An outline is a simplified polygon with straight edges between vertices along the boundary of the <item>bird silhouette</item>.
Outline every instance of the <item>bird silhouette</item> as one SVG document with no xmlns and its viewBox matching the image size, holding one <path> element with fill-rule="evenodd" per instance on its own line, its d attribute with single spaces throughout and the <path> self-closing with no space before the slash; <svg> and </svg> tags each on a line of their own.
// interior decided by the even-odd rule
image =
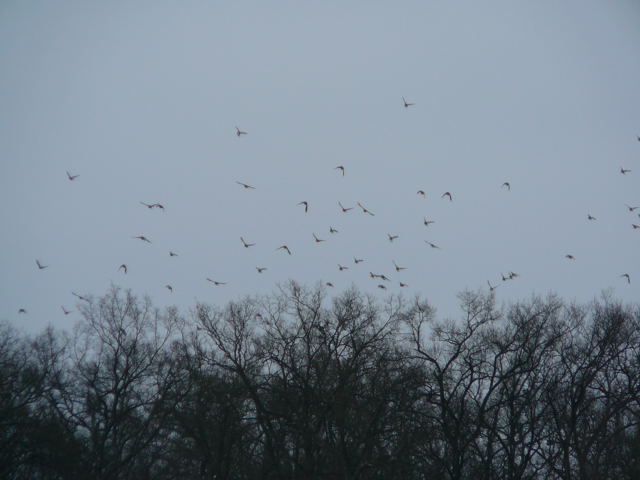
<svg viewBox="0 0 640 480">
<path fill-rule="evenodd" d="M 640 229 L 640 225 L 632 224 L 632 228 L 635 229 Z"/>
<path fill-rule="evenodd" d="M 627 273 L 620 275 L 620 277 L 624 277 L 626 278 L 628 283 L 630 284 L 630 275 Z"/>
<path fill-rule="evenodd" d="M 426 192 L 423 190 L 419 190 L 418 189 L 417 194 L 422 196 L 425 197 L 426 197 Z"/>
<path fill-rule="evenodd" d="M 236 183 L 240 185 L 246 189 L 255 189 L 255 187 L 248 184 L 242 182 L 236 181 Z"/>
<path fill-rule="evenodd" d="M 280 250 L 280 249 L 284 250 L 290 255 L 292 254 L 290 250 L 287 245 L 283 245 L 279 247 L 275 250 Z"/>
<path fill-rule="evenodd" d="M 339 270 L 340 271 L 347 270 L 348 268 L 348 267 L 340 265 L 341 264 L 338 264 Z"/>
<path fill-rule="evenodd" d="M 495 291 L 495 289 L 499 286 L 495 285 L 497 286 L 492 286 L 490 282 L 487 279 L 487 283 L 489 287 L 490 291 L 491 292 Z"/>
<path fill-rule="evenodd" d="M 399 284 L 401 288 L 404 287 L 408 287 L 409 285 L 405 283 L 401 282 L 399 282 Z"/>
<path fill-rule="evenodd" d="M 353 210 L 354 207 L 344 207 L 339 201 L 338 203 L 343 213 L 347 213 L 348 211 Z"/>
<path fill-rule="evenodd" d="M 423 217 L 423 223 L 425 226 L 429 226 L 431 224 L 435 223 L 435 221 L 425 219 L 427 218 L 425 217 Z"/>
<path fill-rule="evenodd" d="M 377 287 L 377 288 L 382 289 L 387 289 L 387 287 L 386 286 L 382 284 L 378 284 Z"/>
<path fill-rule="evenodd" d="M 37 259 L 36 258 L 36 263 L 38 267 L 40 270 L 48 268 L 48 265 L 45 265 L 41 264 L 39 260 Z"/>
<path fill-rule="evenodd" d="M 640 208 L 640 207 L 636 206 L 633 207 L 628 205 L 629 204 L 625 204 L 625 205 L 630 213 L 631 212 L 632 212 L 639 208 Z"/>
<path fill-rule="evenodd" d="M 165 211 L 165 207 L 163 205 L 158 203 L 155 203 L 151 205 L 151 208 L 157 208 L 163 211 L 163 212 Z"/>
<path fill-rule="evenodd" d="M 329 287 L 334 287 L 334 285 L 330 282 L 326 282 L 325 285 Z"/>
<path fill-rule="evenodd" d="M 509 190 L 510 192 L 511 187 L 509 182 L 504 182 L 502 185 L 502 187 L 506 187 L 508 191 Z"/>
<path fill-rule="evenodd" d="M 401 267 L 397 265 L 395 261 L 392 261 L 395 268 L 396 272 L 399 272 L 406 269 L 408 267 Z"/>
<path fill-rule="evenodd" d="M 119 270 L 123 270 L 125 275 L 126 273 L 127 275 L 128 269 L 128 268 L 126 264 L 121 264 L 118 269 Z"/>
<path fill-rule="evenodd" d="M 298 205 L 304 205 L 305 213 L 309 212 L 308 211 L 308 206 L 309 206 L 307 201 L 302 201 L 297 204 Z"/>
<path fill-rule="evenodd" d="M 399 238 L 399 235 L 392 235 L 388 233 L 387 234 L 389 242 L 392 242 L 398 238 Z"/>
<path fill-rule="evenodd" d="M 170 284 L 166 284 L 168 285 L 165 285 L 165 289 L 166 287 L 172 294 L 173 292 L 173 288 Z"/>
<path fill-rule="evenodd" d="M 63 310 L 64 315 L 70 315 L 68 314 L 72 313 L 72 311 L 66 310 L 64 306 L 61 306 L 62 312 Z"/>
<path fill-rule="evenodd" d="M 570 260 L 575 260 L 575 257 L 574 256 L 570 254 L 566 254 L 565 257 L 566 258 Z"/>
<path fill-rule="evenodd" d="M 452 195 L 451 193 L 447 191 L 448 192 L 446 192 L 441 195 L 441 199 L 442 198 L 446 196 L 448 196 L 450 201 L 452 201 Z"/>
<path fill-rule="evenodd" d="M 222 282 L 210 279 L 211 278 L 207 278 L 207 282 L 208 281 L 212 283 L 216 286 L 226 285 L 226 282 Z"/>
<path fill-rule="evenodd" d="M 631 172 L 632 171 L 628 169 L 624 169 L 622 166 L 620 169 L 620 173 L 624 175 Z"/>
<path fill-rule="evenodd" d="M 592 221 L 596 220 L 596 217 L 591 216 L 593 215 L 588 214 L 588 220 Z"/>
<path fill-rule="evenodd" d="M 27 312 L 27 310 L 23 308 L 21 308 L 18 310 L 18 314 L 26 314 Z"/>
<path fill-rule="evenodd" d="M 370 211 L 359 202 L 357 202 L 357 205 L 362 209 L 363 213 L 368 214 L 371 216 L 375 216 L 375 214 Z"/>
<path fill-rule="evenodd" d="M 252 246 L 255 246 L 255 243 L 248 243 L 244 240 L 242 236 L 240 238 L 242 243 L 245 248 L 248 248 Z"/>
<path fill-rule="evenodd" d="M 149 239 L 142 235 L 138 236 L 135 236 L 130 238 L 139 239 L 147 243 L 152 243 Z"/>
<path fill-rule="evenodd" d="M 404 99 L 406 98 L 402 97 L 404 107 L 407 108 L 411 106 L 415 105 L 415 103 L 409 103 Z"/>
<path fill-rule="evenodd" d="M 364 259 L 361 259 L 354 257 L 354 263 L 356 264 L 360 263 L 364 261 Z"/>
<path fill-rule="evenodd" d="M 268 269 L 265 267 L 255 267 L 258 273 L 262 273 L 266 270 Z"/>
<path fill-rule="evenodd" d="M 426 240 L 424 240 L 430 247 L 435 249 L 439 249 L 441 248 L 437 245 Z"/>
<path fill-rule="evenodd" d="M 236 134 L 239 138 L 242 135 L 246 135 L 249 133 L 245 131 L 241 131 L 236 125 Z"/>
<path fill-rule="evenodd" d="M 155 208 L 154 207 L 155 204 L 148 204 L 144 202 L 140 201 L 140 203 L 149 209 Z"/>
<path fill-rule="evenodd" d="M 67 176 L 70 181 L 72 181 L 79 177 L 79 175 L 71 175 L 67 170 L 66 172 Z"/>
<path fill-rule="evenodd" d="M 513 280 L 514 279 L 520 276 L 516 273 L 512 271 L 509 274 L 509 279 Z"/>
<path fill-rule="evenodd" d="M 169 254 L 170 257 L 175 257 L 179 255 L 177 254 L 172 251 L 170 251 Z"/>
<path fill-rule="evenodd" d="M 340 165 L 339 165 L 334 168 L 335 169 L 341 170 L 342 174 L 343 177 L 345 174 L 345 170 L 344 166 Z"/>
<path fill-rule="evenodd" d="M 379 274 L 381 275 L 378 275 L 378 279 L 379 278 L 385 281 L 390 281 L 390 279 L 383 274 Z"/>
<path fill-rule="evenodd" d="M 72 291 L 71 293 L 80 300 L 85 301 L 89 301 L 87 298 Z"/>
<path fill-rule="evenodd" d="M 318 238 L 315 234 L 316 233 L 313 233 L 313 237 L 315 242 L 318 243 L 326 241 L 326 240 Z"/>
<path fill-rule="evenodd" d="M 330 225 L 329 233 L 332 234 L 338 233 L 338 230 L 334 228 L 331 226 Z"/>
</svg>

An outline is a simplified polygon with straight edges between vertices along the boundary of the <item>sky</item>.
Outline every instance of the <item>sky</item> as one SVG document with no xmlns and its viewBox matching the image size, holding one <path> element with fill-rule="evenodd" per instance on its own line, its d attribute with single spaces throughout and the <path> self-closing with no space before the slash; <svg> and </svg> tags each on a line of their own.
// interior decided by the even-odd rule
<svg viewBox="0 0 640 480">
<path fill-rule="evenodd" d="M 176 305 L 184 312 L 201 302 L 221 305 L 248 295 L 270 294 L 290 278 L 310 286 L 331 281 L 330 296 L 352 286 L 375 295 L 423 296 L 444 316 L 459 316 L 457 293 L 466 289 L 487 291 L 490 280 L 500 304 L 555 292 L 569 301 L 589 302 L 606 290 L 622 301 L 638 301 L 640 278 L 640 216 L 624 206 L 640 206 L 640 3 L 634 1 L 569 0 L 562 2 L 474 1 L 183 1 L 6 1 L 0 2 L 0 318 L 33 333 L 50 324 L 68 329 L 79 319 L 71 292 L 101 296 L 112 283 L 151 297 L 157 307 Z M 163 204 L 165 211 L 147 208 L 139 202 Z M 370 278 L 369 272 L 387 275 L 389 282 Z M 337 202 L 355 209 L 342 214 Z M 364 215 L 357 201 L 376 215 Z M 503 283 L 509 271 L 520 276 Z M 151 245 L 131 237 L 145 235 Z M 293 255 L 275 249 L 285 244 Z M 256 246 L 244 248 L 239 237 Z M 207 278 L 227 283 L 215 287 Z M 395 272 L 393 262 L 408 269 Z M 248 135 L 236 136 L 236 125 Z M 39 270 L 36 259 L 49 268 Z"/>
</svg>

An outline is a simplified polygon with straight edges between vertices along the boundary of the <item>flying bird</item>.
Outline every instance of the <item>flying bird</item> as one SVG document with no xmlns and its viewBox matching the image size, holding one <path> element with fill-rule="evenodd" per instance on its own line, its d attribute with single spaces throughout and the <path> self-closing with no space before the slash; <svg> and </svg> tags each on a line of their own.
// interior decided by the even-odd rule
<svg viewBox="0 0 640 480">
<path fill-rule="evenodd" d="M 211 278 L 207 278 L 207 280 L 215 285 L 215 286 L 226 285 L 226 282 L 222 282 L 210 279 Z"/>
<path fill-rule="evenodd" d="M 339 270 L 340 271 L 347 270 L 348 268 L 348 267 L 340 265 L 341 264 L 338 264 Z"/>
<path fill-rule="evenodd" d="M 399 271 L 404 270 L 408 267 L 401 267 L 397 265 L 395 261 L 392 261 L 395 268 L 396 272 L 401 272 Z"/>
<path fill-rule="evenodd" d="M 375 216 L 375 214 L 370 211 L 363 206 L 360 202 L 357 202 L 357 204 L 363 211 L 363 213 L 370 214 L 368 215 Z"/>
<path fill-rule="evenodd" d="M 503 189 L 505 186 L 510 192 L 511 187 L 509 182 L 504 182 L 502 185 Z"/>
<path fill-rule="evenodd" d="M 135 236 L 130 238 L 139 239 L 147 243 L 152 243 L 151 241 L 144 236 L 140 235 L 141 236 Z"/>
<path fill-rule="evenodd" d="M 435 223 L 435 221 L 425 219 L 427 218 L 425 217 L 423 217 L 423 223 L 425 226 L 429 226 L 431 224 Z"/>
<path fill-rule="evenodd" d="M 287 245 L 283 245 L 279 247 L 275 250 L 280 250 L 280 249 L 284 250 L 290 255 L 292 254 L 290 250 Z"/>
<path fill-rule="evenodd" d="M 171 251 L 170 250 L 169 255 L 171 257 L 175 257 L 179 255 L 175 253 Z"/>
<path fill-rule="evenodd" d="M 61 306 L 62 312 L 63 310 L 64 315 L 70 315 L 68 314 L 72 313 L 72 311 L 66 310 L 64 306 Z"/>
<path fill-rule="evenodd" d="M 627 273 L 620 275 L 620 277 L 624 277 L 626 278 L 628 283 L 630 284 L 630 275 Z"/>
<path fill-rule="evenodd" d="M 160 209 L 164 212 L 165 211 L 165 207 L 161 204 L 157 203 L 155 203 L 151 205 L 151 208 L 156 208 Z"/>
<path fill-rule="evenodd" d="M 631 213 L 632 212 L 636 210 L 636 209 L 640 208 L 640 207 L 636 206 L 633 207 L 626 204 L 625 205 Z"/>
<path fill-rule="evenodd" d="M 379 274 L 381 275 L 378 275 L 378 277 L 385 281 L 390 281 L 390 279 L 383 274 Z"/>
<path fill-rule="evenodd" d="M 172 294 L 173 292 L 173 288 L 170 284 L 166 284 L 168 285 L 165 285 L 165 289 L 166 287 Z"/>
<path fill-rule="evenodd" d="M 430 247 L 436 249 L 440 249 L 440 247 L 435 244 L 430 242 L 426 240 L 424 240 Z"/>
<path fill-rule="evenodd" d="M 330 225 L 329 233 L 332 234 L 338 233 L 338 230 L 334 228 L 331 226 Z"/>
<path fill-rule="evenodd" d="M 520 276 L 516 273 L 512 271 L 509 274 L 509 279 L 514 279 Z"/>
<path fill-rule="evenodd" d="M 346 213 L 354 208 L 355 207 L 344 207 L 339 201 L 338 203 L 343 213 Z"/>
<path fill-rule="evenodd" d="M 329 287 L 334 287 L 334 285 L 330 282 L 326 282 L 325 285 Z"/>
<path fill-rule="evenodd" d="M 448 192 L 446 192 L 441 195 L 441 199 L 442 198 L 446 196 L 448 196 L 450 201 L 452 201 L 452 197 L 451 193 L 447 191 Z"/>
<path fill-rule="evenodd" d="M 632 224 L 633 229 L 640 229 L 640 225 Z"/>
<path fill-rule="evenodd" d="M 388 238 L 390 242 L 392 242 L 396 239 L 399 238 L 399 235 L 392 235 L 388 233 L 387 234 Z"/>
<path fill-rule="evenodd" d="M 382 284 L 378 284 L 377 287 L 377 288 L 382 289 L 387 289 L 387 287 L 386 286 Z"/>
<path fill-rule="evenodd" d="M 620 169 L 620 173 L 624 175 L 631 172 L 632 171 L 628 169 L 624 169 L 622 166 Z"/>
<path fill-rule="evenodd" d="M 72 181 L 79 177 L 79 175 L 71 175 L 67 170 L 66 172 L 67 176 L 70 181 Z"/>
<path fill-rule="evenodd" d="M 499 286 L 495 285 L 497 286 L 492 286 L 490 282 L 487 279 L 487 283 L 489 287 L 490 291 L 491 292 L 495 291 L 495 289 Z"/>
<path fill-rule="evenodd" d="M 418 189 L 417 194 L 422 196 L 425 197 L 426 197 L 426 192 L 423 190 L 419 190 Z"/>
<path fill-rule="evenodd" d="M 145 206 L 149 209 L 155 208 L 154 207 L 155 204 L 148 204 L 144 202 L 140 201 L 141 204 Z"/>
<path fill-rule="evenodd" d="M 76 293 L 72 291 L 71 293 L 80 300 L 86 301 L 88 302 L 89 300 L 83 296 Z"/>
<path fill-rule="evenodd" d="M 369 272 L 370 277 L 373 278 L 377 278 L 381 276 L 378 274 L 374 274 L 373 272 Z"/>
<path fill-rule="evenodd" d="M 241 131 L 236 125 L 236 134 L 239 138 L 242 135 L 246 135 L 249 133 L 245 131 Z"/>
<path fill-rule="evenodd" d="M 304 205 L 305 211 L 306 214 L 308 211 L 308 202 L 306 201 L 302 201 L 297 204 L 298 205 Z"/>
<path fill-rule="evenodd" d="M 121 264 L 118 269 L 119 270 L 123 270 L 125 275 L 126 273 L 127 275 L 128 269 L 128 268 L 126 264 Z"/>
<path fill-rule="evenodd" d="M 248 184 L 242 182 L 236 181 L 236 183 L 240 185 L 246 189 L 255 189 L 255 187 Z"/>
<path fill-rule="evenodd" d="M 591 221 L 596 220 L 596 217 L 594 217 L 591 215 L 589 213 L 587 218 L 589 218 L 587 219 Z"/>
<path fill-rule="evenodd" d="M 364 261 L 364 259 L 361 259 L 354 257 L 354 263 L 356 264 L 360 263 Z"/>
<path fill-rule="evenodd" d="M 240 238 L 242 243 L 245 248 L 248 248 L 255 245 L 255 243 L 248 243 L 244 240 L 242 236 Z"/>
<path fill-rule="evenodd" d="M 267 270 L 267 267 L 256 267 L 257 272 L 259 273 L 263 273 L 263 271 Z"/>
<path fill-rule="evenodd" d="M 341 170 L 342 174 L 343 177 L 345 174 L 345 170 L 344 166 L 340 165 L 333 168 L 336 169 Z"/>
<path fill-rule="evenodd" d="M 408 287 L 409 285 L 405 283 L 401 282 L 399 282 L 400 287 Z"/>
<path fill-rule="evenodd" d="M 565 257 L 566 258 L 570 260 L 575 260 L 575 257 L 574 256 L 570 254 L 566 254 Z"/>
<path fill-rule="evenodd" d="M 406 98 L 402 97 L 404 107 L 407 108 L 411 106 L 415 105 L 415 103 L 409 103 L 404 99 Z"/>
<path fill-rule="evenodd" d="M 48 268 L 48 265 L 44 265 L 40 263 L 40 261 L 36 259 L 36 263 L 38 267 L 40 270 Z"/>
<path fill-rule="evenodd" d="M 324 242 L 326 240 L 318 238 L 315 234 L 316 233 L 313 233 L 313 237 L 316 243 Z"/>
<path fill-rule="evenodd" d="M 18 311 L 18 314 L 25 314 L 27 313 L 26 309 L 22 308 L 21 307 Z"/>
</svg>

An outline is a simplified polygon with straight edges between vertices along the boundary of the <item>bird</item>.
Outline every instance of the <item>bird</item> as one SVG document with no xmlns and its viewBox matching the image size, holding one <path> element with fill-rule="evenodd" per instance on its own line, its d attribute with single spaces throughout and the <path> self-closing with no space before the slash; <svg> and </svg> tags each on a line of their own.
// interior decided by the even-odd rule
<svg viewBox="0 0 640 480">
<path fill-rule="evenodd" d="M 255 245 L 255 243 L 248 243 L 244 240 L 242 236 L 240 238 L 242 243 L 245 248 L 248 248 Z"/>
<path fill-rule="evenodd" d="M 164 212 L 165 211 L 165 207 L 161 204 L 157 203 L 155 203 L 151 205 L 151 208 L 156 208 L 160 209 Z"/>
<path fill-rule="evenodd" d="M 72 311 L 66 310 L 64 306 L 61 306 L 62 312 L 63 310 L 64 315 L 70 315 L 68 314 L 72 313 Z"/>
<path fill-rule="evenodd" d="M 441 199 L 442 198 L 446 196 L 448 196 L 450 201 L 452 201 L 452 197 L 451 193 L 447 191 L 448 192 L 446 192 L 441 195 Z"/>
<path fill-rule="evenodd" d="M 379 278 L 385 281 L 390 281 L 390 279 L 383 274 L 381 274 L 377 276 L 379 277 Z"/>
<path fill-rule="evenodd" d="M 210 279 L 211 278 L 207 278 L 207 280 L 215 285 L 215 286 L 226 285 L 226 282 L 222 282 Z"/>
<path fill-rule="evenodd" d="M 126 264 L 121 264 L 118 269 L 119 270 L 123 270 L 126 275 L 128 271 L 128 268 Z"/>
<path fill-rule="evenodd" d="M 574 256 L 570 254 L 566 254 L 565 257 L 566 258 L 570 260 L 575 260 L 575 257 Z"/>
<path fill-rule="evenodd" d="M 363 206 L 360 202 L 357 202 L 357 204 L 363 211 L 363 213 L 370 214 L 368 215 L 375 216 L 375 214 L 370 211 Z"/>
<path fill-rule="evenodd" d="M 166 286 L 165 284 L 165 288 L 167 288 L 172 294 L 173 292 L 173 287 L 171 285 L 167 284 Z"/>
<path fill-rule="evenodd" d="M 315 234 L 316 233 L 313 233 L 313 237 L 316 243 L 324 242 L 326 240 L 318 238 Z"/>
<path fill-rule="evenodd" d="M 302 201 L 297 204 L 298 205 L 304 205 L 305 211 L 306 214 L 308 211 L 308 206 L 309 206 L 307 201 Z"/>
<path fill-rule="evenodd" d="M 426 192 L 423 190 L 419 190 L 418 189 L 417 194 L 422 196 L 425 197 L 426 197 Z"/>
<path fill-rule="evenodd" d="M 66 172 L 67 176 L 70 181 L 72 181 L 79 177 L 79 175 L 71 175 L 67 170 Z"/>
<path fill-rule="evenodd" d="M 640 229 L 640 225 L 632 224 L 633 229 Z"/>
<path fill-rule="evenodd" d="M 381 276 L 378 274 L 374 274 L 373 272 L 369 272 L 370 277 L 373 278 L 377 278 Z"/>
<path fill-rule="evenodd" d="M 622 166 L 620 169 L 620 173 L 624 175 L 631 172 L 632 171 L 628 169 L 624 169 Z"/>
<path fill-rule="evenodd" d="M 640 208 L 640 207 L 636 206 L 633 207 L 628 205 L 629 204 L 625 204 L 625 205 L 628 209 L 629 212 L 632 212 L 639 208 Z"/>
<path fill-rule="evenodd" d="M 238 181 L 235 182 L 240 185 L 246 189 L 255 189 L 255 187 L 245 183 Z"/>
<path fill-rule="evenodd" d="M 340 271 L 347 270 L 348 268 L 348 267 L 340 265 L 341 264 L 338 264 L 339 270 Z"/>
<path fill-rule="evenodd" d="M 72 291 L 72 295 L 76 296 L 79 300 L 87 301 L 88 302 L 89 300 L 87 298 Z"/>
<path fill-rule="evenodd" d="M 426 240 L 424 240 L 430 247 L 436 249 L 440 249 L 440 247 L 435 244 L 430 242 Z"/>
<path fill-rule="evenodd" d="M 177 254 L 172 251 L 170 251 L 169 254 L 170 257 L 175 257 L 179 255 Z"/>
<path fill-rule="evenodd" d="M 386 286 L 382 284 L 378 284 L 377 287 L 377 288 L 381 289 L 385 289 L 387 288 Z"/>
<path fill-rule="evenodd" d="M 514 279 L 520 276 L 516 273 L 512 271 L 509 274 L 509 279 Z"/>
<path fill-rule="evenodd" d="M 338 233 L 338 230 L 334 228 L 331 226 L 330 225 L 329 233 L 332 234 Z"/>
<path fill-rule="evenodd" d="M 508 276 L 505 276 L 504 274 L 501 274 L 501 277 L 503 282 L 512 279 Z"/>
<path fill-rule="evenodd" d="M 593 215 L 588 214 L 587 218 L 591 221 L 596 220 L 596 217 L 591 216 Z"/>
<path fill-rule="evenodd" d="M 275 250 L 280 250 L 280 249 L 284 250 L 290 255 L 292 254 L 290 250 L 287 245 L 283 245 L 279 247 Z"/>
<path fill-rule="evenodd" d="M 242 135 L 246 135 L 249 133 L 245 131 L 241 131 L 236 125 L 236 134 L 239 138 Z"/>
<path fill-rule="evenodd" d="M 431 224 L 435 223 L 435 221 L 425 219 L 427 218 L 425 216 L 423 219 L 423 223 L 425 226 L 429 226 Z"/>
<path fill-rule="evenodd" d="M 492 286 L 490 282 L 487 279 L 487 281 L 490 291 L 491 292 L 495 291 L 495 289 L 499 286 L 495 285 L 497 286 Z"/>
<path fill-rule="evenodd" d="M 135 236 L 130 238 L 139 239 L 147 243 L 152 243 L 151 241 L 144 236 L 142 235 L 138 236 Z"/>
<path fill-rule="evenodd" d="M 395 261 L 392 261 L 394 265 L 396 272 L 401 272 L 399 271 L 404 270 L 408 267 L 401 267 L 397 265 Z"/>
<path fill-rule="evenodd" d="M 620 277 L 624 277 L 626 278 L 628 283 L 630 284 L 630 275 L 627 273 L 620 275 Z"/>
<path fill-rule="evenodd" d="M 399 235 L 392 235 L 388 233 L 387 234 L 388 238 L 390 242 L 392 242 L 396 239 L 399 238 Z"/>
<path fill-rule="evenodd" d="M 412 106 L 416 104 L 414 103 L 409 103 L 404 99 L 406 98 L 402 97 L 404 107 L 407 108 L 410 106 Z"/>
<path fill-rule="evenodd" d="M 344 166 L 340 165 L 339 165 L 334 168 L 335 169 L 341 170 L 342 174 L 343 177 L 345 174 L 345 170 Z"/>
<path fill-rule="evenodd" d="M 361 259 L 354 257 L 354 263 L 357 264 L 358 264 L 364 261 L 364 259 Z"/>
<path fill-rule="evenodd" d="M 409 285 L 405 283 L 401 282 L 399 282 L 400 287 L 408 287 Z"/>
<path fill-rule="evenodd" d="M 145 206 L 149 209 L 152 209 L 153 208 L 155 204 L 148 204 L 144 202 L 140 201 L 141 204 Z"/>
<path fill-rule="evenodd" d="M 330 282 L 326 282 L 325 285 L 329 287 L 334 287 L 334 285 Z"/>
<path fill-rule="evenodd" d="M 40 270 L 48 268 L 48 265 L 45 265 L 41 264 L 39 260 L 37 259 L 36 258 L 36 263 L 38 267 Z"/>
<path fill-rule="evenodd" d="M 255 267 L 258 273 L 262 273 L 264 271 L 268 269 L 265 267 Z"/>
<path fill-rule="evenodd" d="M 355 207 L 344 207 L 339 201 L 338 203 L 343 213 L 346 213 L 354 208 Z"/>
<path fill-rule="evenodd" d="M 27 312 L 27 310 L 23 308 L 21 308 L 18 310 L 18 314 L 26 314 Z"/>
<path fill-rule="evenodd" d="M 509 190 L 510 192 L 511 187 L 509 182 L 504 182 L 502 185 L 502 187 L 506 187 L 508 191 Z"/>
</svg>

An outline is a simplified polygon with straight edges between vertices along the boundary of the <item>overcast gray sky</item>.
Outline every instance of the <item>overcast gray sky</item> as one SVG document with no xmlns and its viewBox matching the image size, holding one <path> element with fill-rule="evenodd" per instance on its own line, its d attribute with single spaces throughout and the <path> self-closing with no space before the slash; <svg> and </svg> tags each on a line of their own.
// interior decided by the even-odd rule
<svg viewBox="0 0 640 480">
<path fill-rule="evenodd" d="M 458 291 L 498 284 L 497 299 L 507 302 L 553 291 L 570 300 L 589 301 L 608 288 L 621 300 L 638 300 L 640 273 L 640 218 L 625 207 L 640 205 L 640 40 L 640 2 L 587 0 L 522 2 L 506 1 L 313 2 L 131 1 L 83 1 L 3 1 L 0 10 L 0 317 L 35 332 L 49 323 L 68 329 L 77 319 L 75 312 L 65 317 L 60 306 L 75 310 L 73 292 L 103 295 L 111 282 L 151 296 L 156 306 L 177 305 L 184 311 L 198 301 L 221 304 L 248 294 L 270 293 L 278 282 L 294 279 L 309 284 L 332 281 L 336 292 L 353 284 L 369 293 L 423 294 L 444 316 L 456 313 Z M 368 276 L 370 271 L 391 277 L 386 293 Z M 336 202 L 352 207 L 359 201 L 376 215 L 367 216 L 357 208 L 343 215 Z M 140 201 L 164 204 L 166 211 L 146 209 Z M 503 283 L 500 275 L 513 271 L 521 276 Z M 309 213 L 296 204 L 304 199 L 310 203 Z M 294 255 L 274 250 L 286 243 Z M 257 245 L 243 249 L 240 236 Z M 127 276 L 117 270 L 123 262 L 130 268 Z M 206 277 L 228 283 L 215 288 Z M 396 274 L 392 261 L 408 269 Z M 401 96 L 416 105 L 404 109 Z M 249 133 L 237 138 L 235 125 Z M 256 186 L 245 191 L 236 180 Z M 130 237 L 148 236 L 150 245 Z M 423 216 L 437 222 L 425 228 Z M 453 203 L 440 196 L 450 190 Z M 39 271 L 35 259 L 50 267 Z M 315 244 L 312 233 L 327 241 Z M 80 177 L 70 182 L 65 171 Z M 392 244 L 386 234 L 400 235 Z M 354 266 L 354 255 L 366 261 Z M 632 284 L 619 276 L 629 272 Z M 425 239 L 442 247 L 430 249 Z M 269 268 L 258 275 L 255 266 Z"/>
</svg>

